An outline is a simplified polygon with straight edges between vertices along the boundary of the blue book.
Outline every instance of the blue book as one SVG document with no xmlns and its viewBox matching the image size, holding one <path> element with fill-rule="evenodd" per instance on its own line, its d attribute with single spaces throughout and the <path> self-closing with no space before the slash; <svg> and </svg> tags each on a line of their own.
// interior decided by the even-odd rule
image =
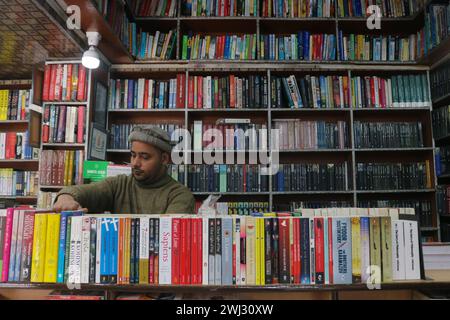
<svg viewBox="0 0 450 320">
<path fill-rule="evenodd" d="M 76 216 L 80 216 L 84 213 L 75 211 L 66 211 L 61 213 L 60 229 L 59 246 L 58 254 L 57 279 L 57 283 L 64 283 L 65 268 L 64 270 L 66 256 L 68 258 L 66 254 L 66 248 L 67 226 L 67 222 L 69 217 Z"/>
<path fill-rule="evenodd" d="M 222 220 L 222 266 L 221 270 L 222 274 L 222 285 L 233 285 L 233 256 L 232 252 L 233 240 L 232 236 L 233 234 L 233 221 L 231 217 L 223 217 Z"/>
<path fill-rule="evenodd" d="M 128 109 L 132 109 L 133 108 L 134 96 L 134 80 L 128 79 L 130 80 L 125 80 L 128 81 L 128 92 L 127 103 L 127 107 Z"/>
<path fill-rule="evenodd" d="M 110 257 L 111 255 L 110 262 L 110 269 L 109 274 L 111 283 L 117 283 L 117 276 L 118 254 L 118 224 L 119 222 L 117 218 L 113 218 L 109 221 L 110 243 Z"/>
<path fill-rule="evenodd" d="M 283 192 L 284 190 L 284 167 L 281 167 L 280 170 L 277 175 L 278 181 L 278 190 L 276 191 Z"/>
<path fill-rule="evenodd" d="M 231 57 L 229 50 L 230 52 L 230 39 L 231 37 L 227 35 L 226 34 L 225 41 L 224 58 L 225 60 L 230 59 L 230 55 Z"/>
<path fill-rule="evenodd" d="M 310 225 L 309 227 L 310 219 L 308 218 L 300 218 L 300 247 L 301 245 L 300 252 L 300 267 L 301 273 L 300 278 L 301 284 L 311 284 L 310 265 L 310 257 L 311 259 L 310 250 Z"/>
<path fill-rule="evenodd" d="M 308 31 L 304 31 L 303 34 L 304 53 L 304 60 L 311 60 L 311 58 L 309 54 L 310 46 L 310 34 Z"/>
<path fill-rule="evenodd" d="M 442 174 L 442 166 L 441 161 L 440 148 L 436 148 L 435 158 L 436 168 L 436 175 L 439 176 Z"/>
<path fill-rule="evenodd" d="M 161 109 L 163 109 L 165 105 L 164 97 L 165 95 L 166 82 L 162 81 L 160 84 L 159 89 L 160 89 L 159 94 L 158 108 Z"/>
<path fill-rule="evenodd" d="M 333 251 L 333 284 L 352 284 L 352 255 L 351 232 L 351 225 L 350 218 L 334 218 L 332 223 Z"/>
<path fill-rule="evenodd" d="M 147 34 L 146 32 L 142 32 L 141 37 L 141 46 L 139 56 L 142 59 L 146 58 L 145 57 L 145 53 L 147 45 Z"/>
<path fill-rule="evenodd" d="M 284 42 L 284 38 L 285 37 L 281 36 L 277 38 L 278 42 L 278 60 L 285 60 L 285 51 Z"/>
<path fill-rule="evenodd" d="M 304 59 L 304 53 L 303 49 L 304 45 L 303 38 L 303 32 L 299 31 L 297 35 L 297 53 L 299 61 Z"/>
<path fill-rule="evenodd" d="M 101 246 L 100 251 L 101 249 L 100 258 L 100 280 L 102 284 L 104 284 L 108 283 L 108 239 L 109 219 L 107 218 L 101 218 Z"/>
</svg>

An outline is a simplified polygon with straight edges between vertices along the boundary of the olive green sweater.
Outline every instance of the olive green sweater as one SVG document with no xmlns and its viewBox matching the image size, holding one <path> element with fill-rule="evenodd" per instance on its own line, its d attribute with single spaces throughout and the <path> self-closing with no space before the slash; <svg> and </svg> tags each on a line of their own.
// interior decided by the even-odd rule
<svg viewBox="0 0 450 320">
<path fill-rule="evenodd" d="M 120 175 L 115 177 L 110 177 L 100 182 L 86 185 L 74 186 L 65 188 L 57 195 L 66 194 L 71 195 L 83 208 L 87 208 L 92 213 L 99 213 L 108 212 L 122 214 L 190 214 L 194 213 L 194 207 L 195 201 L 193 196 L 189 189 L 167 175 L 157 182 L 152 184 L 144 184 L 137 181 L 131 176 L 124 175 Z"/>
</svg>

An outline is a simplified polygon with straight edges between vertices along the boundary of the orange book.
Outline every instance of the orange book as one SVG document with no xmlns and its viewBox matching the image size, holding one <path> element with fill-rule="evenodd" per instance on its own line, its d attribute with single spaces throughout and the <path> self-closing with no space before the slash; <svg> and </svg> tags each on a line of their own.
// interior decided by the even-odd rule
<svg viewBox="0 0 450 320">
<path fill-rule="evenodd" d="M 123 269 L 124 247 L 124 219 L 120 218 L 118 223 L 119 227 L 119 232 L 118 261 L 118 274 L 117 281 L 118 285 L 123 284 L 123 275 L 124 267 Z"/>
<path fill-rule="evenodd" d="M 235 77 L 234 75 L 230 75 L 230 83 L 229 81 L 230 87 L 230 103 L 229 107 L 231 108 L 235 108 L 236 104 L 235 102 L 236 98 L 235 83 Z"/>
<path fill-rule="evenodd" d="M 131 231 L 131 218 L 125 218 L 125 232 L 124 230 L 125 237 L 124 246 L 125 244 L 124 253 L 124 262 L 123 260 L 124 266 L 124 284 L 129 284 L 130 282 L 130 259 Z"/>
<path fill-rule="evenodd" d="M 73 64 L 69 64 L 68 66 L 67 77 L 67 86 L 66 97 L 62 97 L 65 99 L 63 100 L 69 101 L 71 100 L 72 90 L 72 74 Z"/>
</svg>

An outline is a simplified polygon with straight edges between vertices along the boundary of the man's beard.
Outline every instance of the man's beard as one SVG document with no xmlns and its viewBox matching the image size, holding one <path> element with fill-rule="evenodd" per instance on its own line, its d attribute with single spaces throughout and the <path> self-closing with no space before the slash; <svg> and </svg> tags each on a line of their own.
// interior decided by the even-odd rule
<svg viewBox="0 0 450 320">
<path fill-rule="evenodd" d="M 144 171 L 137 169 L 133 169 L 132 172 L 133 177 L 136 181 L 149 184 L 153 183 L 157 181 L 161 178 L 162 174 L 160 174 L 161 170 L 161 169 L 155 173 L 153 174 L 149 174 L 145 175 L 144 172 Z"/>
</svg>

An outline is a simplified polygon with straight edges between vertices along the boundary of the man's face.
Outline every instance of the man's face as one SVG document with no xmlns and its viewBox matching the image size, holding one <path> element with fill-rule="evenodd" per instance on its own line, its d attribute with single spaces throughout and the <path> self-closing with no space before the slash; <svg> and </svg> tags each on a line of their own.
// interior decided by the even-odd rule
<svg viewBox="0 0 450 320">
<path fill-rule="evenodd" d="M 132 173 L 134 177 L 137 181 L 146 181 L 150 182 L 155 181 L 165 172 L 165 165 L 169 164 L 168 154 L 163 152 L 157 148 L 151 145 L 137 141 L 133 141 L 131 149 L 131 157 Z"/>
</svg>

